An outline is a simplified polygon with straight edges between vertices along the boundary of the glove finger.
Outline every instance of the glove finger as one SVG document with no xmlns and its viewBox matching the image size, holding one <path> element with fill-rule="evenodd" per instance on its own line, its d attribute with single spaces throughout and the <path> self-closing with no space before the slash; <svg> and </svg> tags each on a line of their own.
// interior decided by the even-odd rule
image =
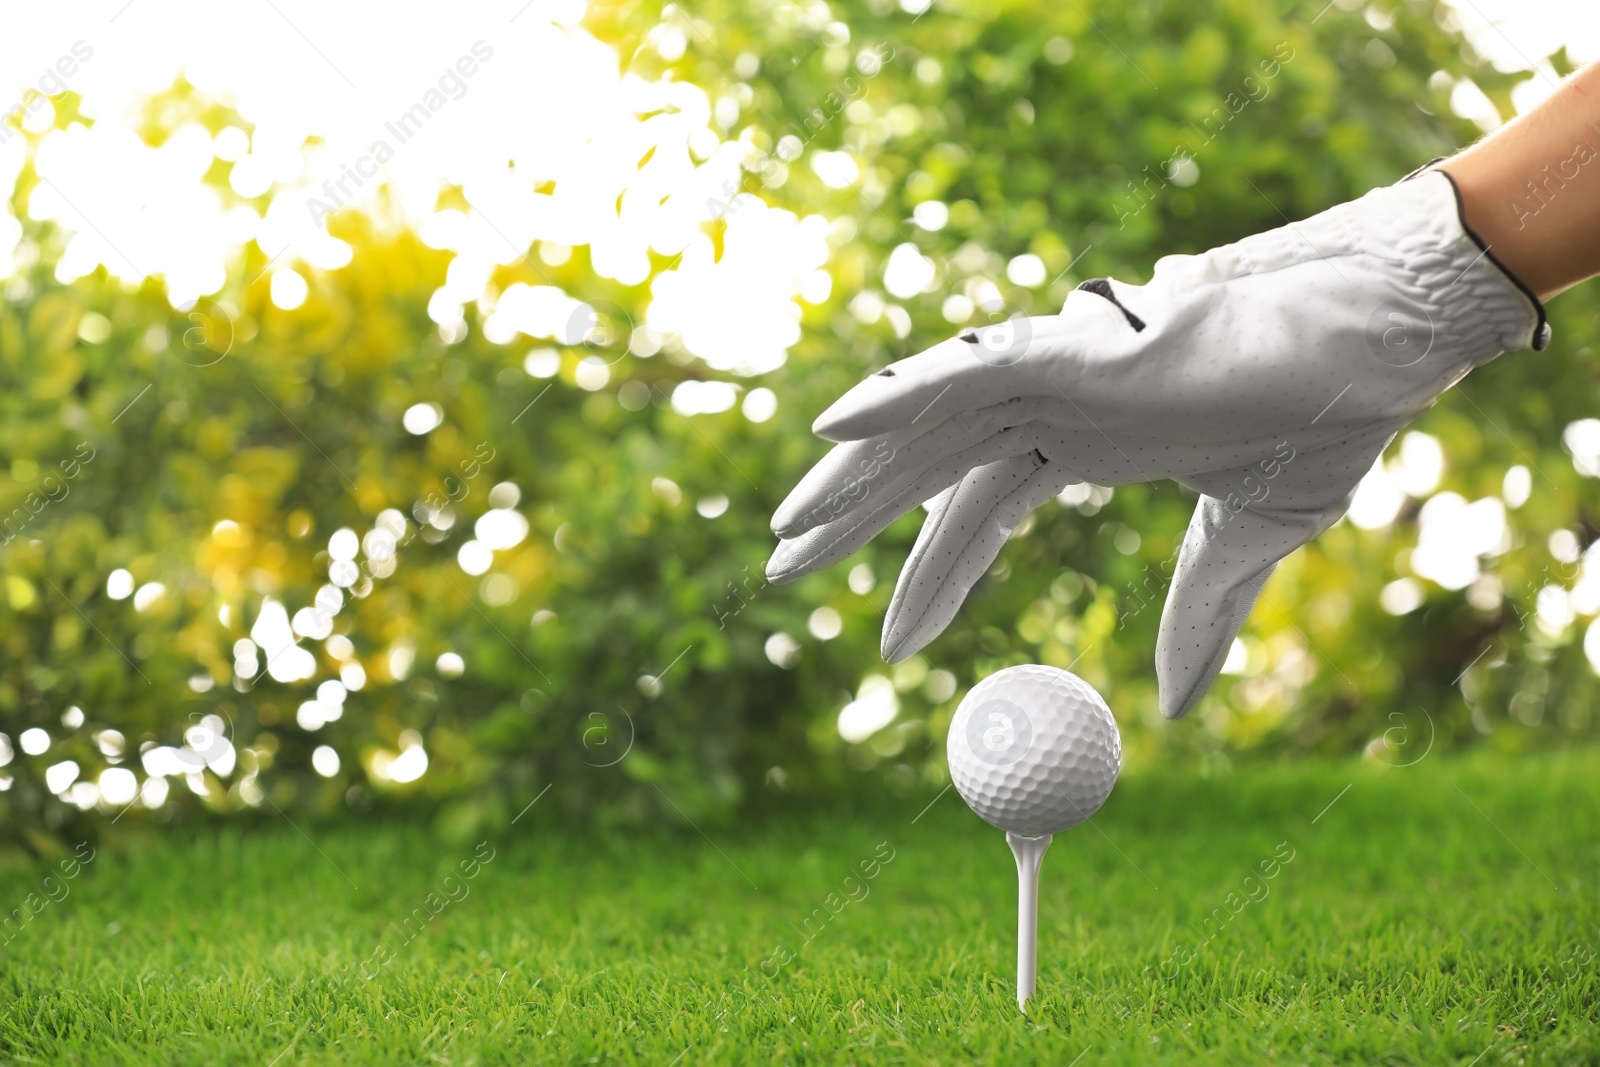
<svg viewBox="0 0 1600 1067">
<path fill-rule="evenodd" d="M 775 511 L 770 524 L 773 533 L 780 538 L 793 538 L 816 526 L 838 518 L 853 505 L 864 501 L 874 485 L 885 486 L 884 465 L 897 457 L 905 445 L 919 434 L 886 435 L 866 440 L 847 442 L 834 447 L 805 474 Z"/>
<path fill-rule="evenodd" d="M 959 481 L 923 503 L 929 517 L 941 512 L 946 508 L 960 487 Z"/>
<path fill-rule="evenodd" d="M 839 445 L 807 474 L 777 509 L 772 520 L 773 532 L 783 539 L 796 539 L 813 528 L 899 497 L 910 484 L 920 482 L 928 471 L 1009 428 L 1039 420 L 1056 409 L 1045 397 L 1009 401 L 984 410 L 964 412 L 927 429 L 910 428 L 888 435 Z M 955 471 L 957 477 L 971 466 Z"/>
<path fill-rule="evenodd" d="M 1036 423 L 1004 429 L 961 451 L 895 480 L 893 492 L 875 492 L 864 504 L 797 537 L 781 541 L 767 563 L 766 575 L 771 582 L 788 582 L 831 565 L 851 555 L 898 518 L 960 480 L 969 470 L 1012 456 L 1030 453 L 1035 449 Z"/>
<path fill-rule="evenodd" d="M 901 662 L 921 649 L 950 623 L 975 583 L 985 574 L 1021 519 L 1077 478 L 1059 462 L 1044 462 L 1036 451 L 970 470 L 939 509 L 931 509 L 901 574 L 886 617 L 882 641 L 882 656 L 887 663 Z"/>
<path fill-rule="evenodd" d="M 936 423 L 956 412 L 987 407 L 1018 396 L 1052 396 L 1059 400 L 1058 387 L 1070 388 L 1089 353 L 1120 348 L 1134 333 L 1116 304 L 1092 293 L 1077 291 L 1071 294 L 1060 315 L 1019 318 L 964 333 L 890 366 L 863 381 L 842 396 L 813 423 L 814 433 L 833 441 L 860 440 L 916 425 Z"/>
<path fill-rule="evenodd" d="M 1343 514 L 1348 500 L 1332 508 L 1276 509 L 1232 506 L 1210 495 L 1201 497 L 1187 530 L 1161 620 L 1156 652 L 1160 707 L 1166 718 L 1177 718 L 1187 713 L 1208 691 L 1265 584 L 1280 560 L 1333 524 Z"/>
</svg>

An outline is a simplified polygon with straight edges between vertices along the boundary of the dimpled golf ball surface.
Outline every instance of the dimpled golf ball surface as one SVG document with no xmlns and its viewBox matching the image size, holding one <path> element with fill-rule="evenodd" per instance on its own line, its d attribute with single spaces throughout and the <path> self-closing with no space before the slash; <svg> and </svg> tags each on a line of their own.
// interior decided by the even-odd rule
<svg viewBox="0 0 1600 1067">
<path fill-rule="evenodd" d="M 1035 664 L 1006 668 L 983 680 L 968 693 L 956 712 L 948 734 L 947 749 L 952 783 L 975 813 L 996 827 L 1026 836 L 1054 835 L 1087 819 L 1102 807 L 1120 772 L 1120 737 L 1114 718 L 1102 697 L 1082 679 L 1064 670 Z"/>
</svg>

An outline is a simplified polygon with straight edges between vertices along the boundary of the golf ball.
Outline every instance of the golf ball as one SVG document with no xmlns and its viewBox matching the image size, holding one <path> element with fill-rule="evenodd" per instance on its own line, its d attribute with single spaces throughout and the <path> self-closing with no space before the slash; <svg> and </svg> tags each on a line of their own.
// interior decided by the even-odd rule
<svg viewBox="0 0 1600 1067">
<path fill-rule="evenodd" d="M 1082 679 L 1066 671 L 1037 664 L 1006 668 L 978 683 L 963 699 L 951 724 L 946 747 L 953 784 L 974 813 L 1000 829 L 1031 837 L 1061 832 L 1091 817 L 1109 796 L 1121 768 L 1120 736 L 1114 718 L 1102 697 Z"/>
</svg>

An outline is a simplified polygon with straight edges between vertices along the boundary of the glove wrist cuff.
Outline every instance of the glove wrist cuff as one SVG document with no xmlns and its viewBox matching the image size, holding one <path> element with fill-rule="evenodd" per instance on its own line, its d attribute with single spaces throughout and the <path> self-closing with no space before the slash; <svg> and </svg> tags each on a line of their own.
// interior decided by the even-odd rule
<svg viewBox="0 0 1600 1067">
<path fill-rule="evenodd" d="M 1447 320 L 1481 339 L 1491 340 L 1500 349 L 1523 347 L 1541 351 L 1549 345 L 1551 331 L 1543 305 L 1535 293 L 1502 262 L 1467 222 L 1463 198 L 1456 180 L 1449 172 L 1436 166 L 1443 158 L 1434 160 L 1401 180 L 1401 185 L 1436 174 L 1443 178 L 1450 190 L 1456 225 L 1475 251 L 1457 278 L 1438 292 L 1437 298 Z M 1510 282 L 1508 290 L 1501 282 Z M 1530 327 L 1528 311 L 1532 312 Z"/>
</svg>

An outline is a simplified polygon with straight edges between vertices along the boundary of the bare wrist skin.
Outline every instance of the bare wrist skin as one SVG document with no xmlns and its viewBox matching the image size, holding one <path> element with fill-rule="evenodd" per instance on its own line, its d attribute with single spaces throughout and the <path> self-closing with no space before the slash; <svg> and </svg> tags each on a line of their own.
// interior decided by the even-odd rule
<svg viewBox="0 0 1600 1067">
<path fill-rule="evenodd" d="M 1466 222 L 1505 268 L 1543 301 L 1600 271 L 1600 64 L 1592 64 L 1566 80 L 1550 99 L 1435 168 L 1447 171 L 1459 187 Z"/>
</svg>

